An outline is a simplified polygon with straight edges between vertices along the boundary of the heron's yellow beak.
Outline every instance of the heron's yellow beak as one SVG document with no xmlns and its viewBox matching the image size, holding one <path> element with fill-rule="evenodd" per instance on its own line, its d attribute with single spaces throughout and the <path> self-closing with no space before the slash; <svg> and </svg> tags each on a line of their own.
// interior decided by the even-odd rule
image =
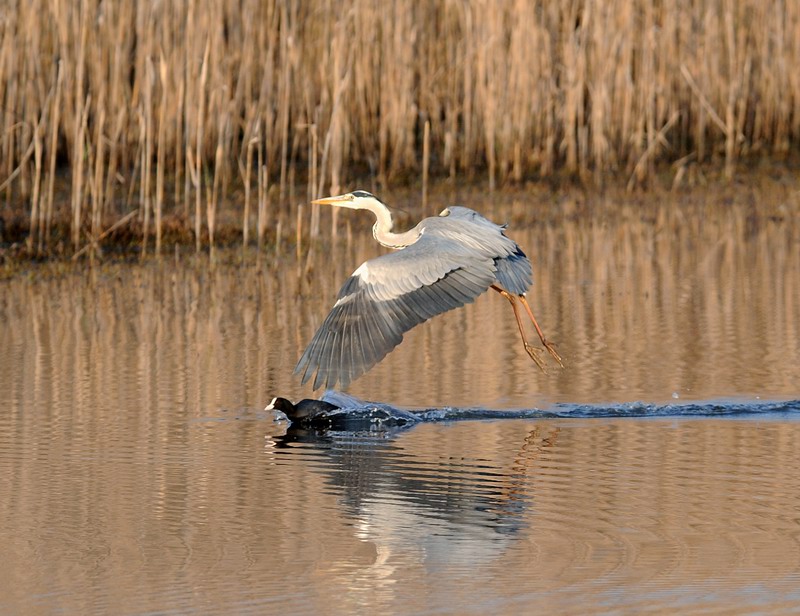
<svg viewBox="0 0 800 616">
<path fill-rule="evenodd" d="M 328 197 L 314 200 L 310 203 L 317 204 L 341 206 L 347 207 L 350 203 L 354 201 L 355 197 L 350 193 L 341 195 Z"/>
</svg>

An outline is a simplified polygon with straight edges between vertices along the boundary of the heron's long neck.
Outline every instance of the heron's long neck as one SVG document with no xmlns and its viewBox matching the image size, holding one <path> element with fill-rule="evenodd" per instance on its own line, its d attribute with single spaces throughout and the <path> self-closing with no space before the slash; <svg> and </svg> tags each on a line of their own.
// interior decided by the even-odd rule
<svg viewBox="0 0 800 616">
<path fill-rule="evenodd" d="M 374 208 L 368 208 L 376 215 L 376 221 L 373 227 L 373 235 L 377 241 L 385 247 L 394 248 L 403 248 L 415 242 L 420 236 L 419 228 L 415 227 L 408 231 L 401 233 L 392 233 L 393 223 L 390 211 L 386 207 Z"/>
</svg>

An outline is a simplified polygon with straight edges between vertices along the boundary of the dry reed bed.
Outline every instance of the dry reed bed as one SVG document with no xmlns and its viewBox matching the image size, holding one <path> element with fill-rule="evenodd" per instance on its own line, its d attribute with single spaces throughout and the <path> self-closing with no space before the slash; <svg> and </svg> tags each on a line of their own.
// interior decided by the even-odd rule
<svg viewBox="0 0 800 616">
<path fill-rule="evenodd" d="M 461 2 L 300 1 L 214 0 L 120 3 L 98 0 L 34 0 L 0 11 L 0 97 L 3 105 L 0 172 L 6 204 L 23 203 L 30 220 L 29 252 L 47 250 L 54 220 L 68 218 L 73 251 L 92 251 L 111 230 L 135 218 L 142 229 L 143 250 L 160 249 L 166 215 L 193 230 L 198 251 L 202 240 L 214 244 L 221 213 L 241 221 L 244 243 L 264 243 L 270 225 L 284 233 L 294 225 L 313 236 L 320 232 L 318 212 L 290 214 L 286 208 L 323 193 L 336 192 L 367 170 L 381 183 L 416 172 L 462 177 L 487 170 L 490 184 L 561 172 L 600 182 L 607 171 L 624 173 L 631 188 L 651 178 L 657 161 L 674 161 L 679 179 L 690 164 L 719 158 L 730 178 L 739 159 L 755 152 L 785 154 L 800 136 L 800 3 L 751 0 L 678 0 L 672 4 L 641 0 Z M 65 166 L 70 170 L 69 204 L 54 199 L 55 179 Z M 305 181 L 305 195 L 293 193 Z"/>
</svg>

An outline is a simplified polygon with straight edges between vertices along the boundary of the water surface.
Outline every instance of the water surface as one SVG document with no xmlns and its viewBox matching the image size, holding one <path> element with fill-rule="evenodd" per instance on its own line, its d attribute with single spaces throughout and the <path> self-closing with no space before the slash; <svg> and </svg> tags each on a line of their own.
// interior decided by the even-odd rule
<svg viewBox="0 0 800 616">
<path fill-rule="evenodd" d="M 564 218 L 556 224 L 519 225 L 510 232 L 533 256 L 536 284 L 529 297 L 540 322 L 565 359 L 566 368 L 540 373 L 523 352 L 508 303 L 495 294 L 410 332 L 401 346 L 349 390 L 357 396 L 408 407 L 583 409 L 581 413 L 532 419 L 427 423 L 393 433 L 317 434 L 294 430 L 261 410 L 274 394 L 297 398 L 312 394 L 290 375 L 294 362 L 331 305 L 339 284 L 363 259 L 379 254 L 368 233 L 354 232 L 322 258 L 248 255 L 244 263 L 192 258 L 53 273 L 39 269 L 0 283 L 0 537 L 4 560 L 0 607 L 3 613 L 518 613 L 522 610 L 570 613 L 681 611 L 784 613 L 800 607 L 800 405 L 800 262 L 794 219 L 759 219 L 737 209 L 697 219 L 682 212 L 609 221 Z M 680 413 L 694 402 L 699 408 L 750 409 L 750 414 Z M 624 417 L 599 417 L 618 408 L 644 410 Z"/>
</svg>

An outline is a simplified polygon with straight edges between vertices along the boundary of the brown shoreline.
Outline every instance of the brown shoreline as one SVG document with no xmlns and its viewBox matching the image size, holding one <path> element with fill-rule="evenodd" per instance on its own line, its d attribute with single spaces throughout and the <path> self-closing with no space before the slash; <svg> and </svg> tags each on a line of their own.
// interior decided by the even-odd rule
<svg viewBox="0 0 800 616">
<path fill-rule="evenodd" d="M 711 216 L 724 214 L 728 208 L 745 208 L 754 223 L 765 220 L 782 221 L 800 218 L 800 174 L 790 165 L 773 163 L 754 169 L 743 169 L 733 182 L 724 181 L 720 168 L 707 170 L 695 184 L 670 187 L 667 180 L 646 190 L 627 190 L 620 178 L 613 178 L 600 190 L 570 183 L 534 182 L 505 186 L 490 192 L 487 181 L 475 181 L 456 186 L 446 180 L 435 183 L 429 192 L 427 213 L 422 212 L 419 186 L 398 187 L 383 191 L 371 187 L 372 181 L 354 182 L 351 188 L 362 187 L 375 191 L 394 208 L 398 227 L 413 224 L 424 215 L 434 214 L 446 205 L 460 203 L 521 226 L 536 224 L 556 225 L 564 219 L 579 218 L 610 222 L 634 216 L 661 222 L 694 215 Z M 129 260 L 143 257 L 143 217 L 138 206 L 104 219 L 94 251 L 87 224 L 83 228 L 84 237 L 78 252 L 72 249 L 70 237 L 69 203 L 65 200 L 56 211 L 50 237 L 43 250 L 28 250 L 27 241 L 30 225 L 24 203 L 0 208 L 0 263 L 5 269 L 4 278 L 17 266 L 52 261 Z M 251 231 L 247 247 L 255 252 L 273 253 L 290 251 L 299 255 L 307 250 L 309 245 L 349 238 L 373 224 L 368 216 L 353 215 L 339 218 L 334 238 L 331 216 L 324 208 L 320 211 L 317 235 L 312 237 L 313 210 L 298 197 L 293 205 L 271 207 L 260 250 L 253 232 L 256 220 L 251 219 Z M 243 249 L 241 189 L 229 191 L 217 214 L 213 250 Z M 184 217 L 173 205 L 162 218 L 162 257 L 196 253 L 195 220 Z M 200 227 L 201 232 L 200 253 L 212 251 L 204 215 Z M 154 227 L 150 223 L 146 254 L 154 255 Z"/>
</svg>

